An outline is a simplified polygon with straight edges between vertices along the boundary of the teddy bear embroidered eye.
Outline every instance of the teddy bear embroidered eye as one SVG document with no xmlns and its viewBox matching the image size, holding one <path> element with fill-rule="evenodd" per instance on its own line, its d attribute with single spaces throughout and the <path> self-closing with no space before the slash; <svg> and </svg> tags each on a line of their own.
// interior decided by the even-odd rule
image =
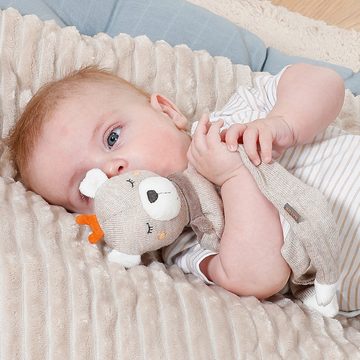
<svg viewBox="0 0 360 360">
<path fill-rule="evenodd" d="M 193 170 L 189 169 L 181 173 L 174 174 L 167 178 L 158 175 L 149 171 L 142 170 L 125 173 L 108 179 L 106 175 L 99 169 L 91 169 L 80 185 L 80 193 L 94 199 L 95 215 L 78 215 L 76 220 L 80 224 L 90 225 L 92 232 L 89 237 L 90 242 L 95 243 L 102 238 L 109 247 L 114 250 L 109 255 L 109 259 L 120 263 L 129 268 L 140 263 L 141 255 L 168 245 L 175 241 L 187 225 L 191 226 L 197 235 L 202 247 L 217 250 L 223 227 L 223 214 L 222 203 L 214 185 Z"/>
</svg>

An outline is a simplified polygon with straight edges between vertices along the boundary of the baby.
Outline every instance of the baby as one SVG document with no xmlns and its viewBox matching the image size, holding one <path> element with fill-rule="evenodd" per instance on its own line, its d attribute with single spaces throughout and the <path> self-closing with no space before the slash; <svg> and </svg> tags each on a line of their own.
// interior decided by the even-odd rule
<svg viewBox="0 0 360 360">
<path fill-rule="evenodd" d="M 186 230 L 177 245 L 163 250 L 166 263 L 177 263 L 185 272 L 192 272 L 208 282 L 213 282 L 239 295 L 253 295 L 259 298 L 266 298 L 280 291 L 287 282 L 290 271 L 280 252 L 288 224 L 282 220 L 273 205 L 263 196 L 249 172 L 242 163 L 236 150 L 238 143 L 242 143 L 250 159 L 256 164 L 278 158 L 282 165 L 303 181 L 320 189 L 329 199 L 342 226 L 342 240 L 347 247 L 357 234 L 357 224 L 352 220 L 356 214 L 357 205 L 350 207 L 349 201 L 351 197 L 358 205 L 351 180 L 348 187 L 343 182 L 348 174 L 346 165 L 353 176 L 359 176 L 352 164 L 358 160 L 351 160 L 352 149 L 360 146 L 358 138 L 328 126 L 337 116 L 343 103 L 344 89 L 342 80 L 332 70 L 301 64 L 286 68 L 277 76 L 259 75 L 253 89 L 239 88 L 223 110 L 212 114 L 210 123 L 207 116 L 203 116 L 191 137 L 188 133 L 188 122 L 176 105 L 160 94 L 149 95 L 110 73 L 91 67 L 73 73 L 61 80 L 47 84 L 31 99 L 9 137 L 8 142 L 23 181 L 28 188 L 40 194 L 50 203 L 63 206 L 72 212 L 92 212 L 92 201 L 81 195 L 78 188 L 87 171 L 92 168 L 100 168 L 110 177 L 134 169 L 147 169 L 164 176 L 183 170 L 190 164 L 219 187 L 224 204 L 225 226 L 219 253 L 215 254 L 199 248 L 192 232 Z M 343 301 L 343 308 L 355 310 L 358 298 L 351 296 Z M 360 283 L 353 273 L 347 273 L 352 282 Z M 346 252 L 344 266 L 350 262 Z M 338 164 L 338 157 L 344 162 Z"/>
</svg>

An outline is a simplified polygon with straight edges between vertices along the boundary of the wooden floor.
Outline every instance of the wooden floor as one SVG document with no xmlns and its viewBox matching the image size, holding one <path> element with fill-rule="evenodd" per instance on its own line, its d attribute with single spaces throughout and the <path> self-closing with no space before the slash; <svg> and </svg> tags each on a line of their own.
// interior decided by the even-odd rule
<svg viewBox="0 0 360 360">
<path fill-rule="evenodd" d="M 348 29 L 352 29 L 360 31 L 360 0 L 272 0 L 273 5 L 280 5 L 285 7 L 292 11 L 300 13 L 305 16 L 324 21 L 329 24 Z"/>
</svg>

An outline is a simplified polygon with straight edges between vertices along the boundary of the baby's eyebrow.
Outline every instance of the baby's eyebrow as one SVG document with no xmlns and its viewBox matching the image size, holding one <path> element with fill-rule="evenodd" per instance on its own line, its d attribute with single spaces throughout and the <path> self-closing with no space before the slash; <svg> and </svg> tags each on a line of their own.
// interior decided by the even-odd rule
<svg viewBox="0 0 360 360">
<path fill-rule="evenodd" d="M 97 122 L 97 124 L 94 128 L 91 135 L 90 141 L 92 142 L 97 139 L 95 139 L 97 135 L 102 129 L 105 123 L 105 118 L 104 120 L 105 114 L 102 114 Z"/>
</svg>

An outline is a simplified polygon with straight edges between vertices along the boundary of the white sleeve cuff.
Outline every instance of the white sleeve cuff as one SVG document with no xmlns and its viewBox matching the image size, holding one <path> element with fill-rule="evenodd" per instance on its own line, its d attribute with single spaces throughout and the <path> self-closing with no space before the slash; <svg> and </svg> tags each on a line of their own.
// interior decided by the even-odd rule
<svg viewBox="0 0 360 360">
<path fill-rule="evenodd" d="M 216 255 L 217 253 L 203 248 L 198 244 L 195 245 L 180 253 L 175 259 L 175 264 L 179 266 L 185 273 L 191 273 L 200 278 L 207 284 L 215 284 L 207 278 L 200 270 L 200 264 L 205 258 L 209 256 Z"/>
</svg>

